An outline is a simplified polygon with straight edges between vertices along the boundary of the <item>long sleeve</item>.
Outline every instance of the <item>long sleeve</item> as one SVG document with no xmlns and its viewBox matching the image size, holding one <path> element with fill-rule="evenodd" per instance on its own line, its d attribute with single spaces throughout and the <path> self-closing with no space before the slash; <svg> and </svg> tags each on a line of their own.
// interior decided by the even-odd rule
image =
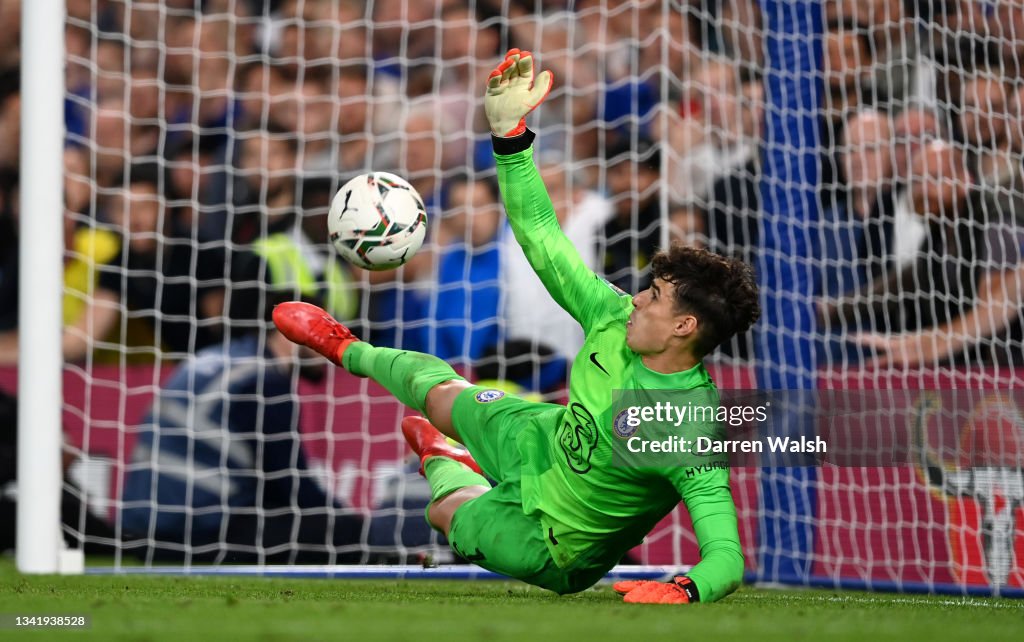
<svg viewBox="0 0 1024 642">
<path fill-rule="evenodd" d="M 680 469 L 680 474 L 673 481 L 680 493 L 691 517 L 701 556 L 701 560 L 687 574 L 696 584 L 702 602 L 711 602 L 719 600 L 733 592 L 741 584 L 744 568 L 744 560 L 740 544 L 735 506 L 730 491 L 728 469 L 713 469 L 702 472 L 696 471 L 690 477 L 686 473 L 694 469 Z"/>
<path fill-rule="evenodd" d="M 500 187 L 511 228 L 528 261 L 553 299 L 589 332 L 599 320 L 608 314 L 622 311 L 628 295 L 612 285 L 589 269 L 574 246 L 561 229 L 552 203 L 534 162 L 531 145 L 534 135 L 528 130 L 524 135 L 511 139 L 493 138 Z"/>
</svg>

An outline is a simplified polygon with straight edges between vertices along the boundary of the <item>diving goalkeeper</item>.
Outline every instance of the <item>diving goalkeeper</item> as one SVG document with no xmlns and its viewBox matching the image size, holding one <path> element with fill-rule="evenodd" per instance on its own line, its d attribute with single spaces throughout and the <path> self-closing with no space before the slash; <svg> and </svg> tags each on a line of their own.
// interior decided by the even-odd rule
<svg viewBox="0 0 1024 642">
<path fill-rule="evenodd" d="M 427 354 L 370 346 L 317 307 L 299 302 L 280 304 L 274 311 L 274 323 L 292 341 L 310 347 L 353 374 L 373 378 L 403 403 L 430 418 L 405 418 L 402 431 L 419 456 L 433 495 L 426 516 L 431 525 L 445 534 L 457 554 L 485 568 L 563 594 L 590 588 L 682 500 L 691 516 L 702 559 L 687 573 L 669 582 L 620 582 L 614 586 L 631 603 L 686 603 L 720 600 L 738 587 L 744 568 L 727 466 L 613 467 L 613 391 L 698 390 L 718 395 L 701 359 L 735 333 L 747 331 L 759 316 L 758 293 L 748 266 L 703 250 L 676 246 L 653 257 L 653 286 L 631 298 L 589 270 L 562 231 L 532 157 L 533 133 L 526 129 L 524 117 L 545 99 L 553 80 L 549 71 L 534 77 L 532 54 L 513 49 L 488 78 L 484 108 L 491 127 L 501 189 L 512 229 L 530 263 L 553 298 L 582 325 L 587 339 L 571 370 L 568 406 L 529 402 L 495 389 L 471 385 L 441 360 Z M 448 445 L 445 435 L 464 444 L 469 453 Z M 497 482 L 493 489 L 481 472 Z"/>
</svg>

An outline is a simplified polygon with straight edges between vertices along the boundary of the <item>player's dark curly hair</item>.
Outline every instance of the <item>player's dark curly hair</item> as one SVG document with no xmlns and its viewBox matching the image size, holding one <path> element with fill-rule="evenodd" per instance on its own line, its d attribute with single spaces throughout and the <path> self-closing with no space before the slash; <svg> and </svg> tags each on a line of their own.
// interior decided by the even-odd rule
<svg viewBox="0 0 1024 642">
<path fill-rule="evenodd" d="M 682 312 L 694 314 L 699 320 L 700 324 L 695 351 L 702 357 L 736 334 L 746 332 L 757 320 L 761 313 L 757 286 L 751 267 L 739 259 L 725 257 L 704 249 L 674 244 L 670 249 L 656 254 L 652 261 L 652 277 L 659 278 L 673 284 L 676 307 Z"/>
</svg>

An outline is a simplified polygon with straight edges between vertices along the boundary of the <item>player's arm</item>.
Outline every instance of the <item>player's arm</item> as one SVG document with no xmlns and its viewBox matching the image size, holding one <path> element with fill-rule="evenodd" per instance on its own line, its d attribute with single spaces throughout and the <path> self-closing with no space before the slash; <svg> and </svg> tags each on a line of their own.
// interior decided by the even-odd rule
<svg viewBox="0 0 1024 642">
<path fill-rule="evenodd" d="M 673 481 L 680 493 L 691 517 L 700 552 L 701 559 L 687 574 L 667 583 L 646 581 L 620 582 L 614 585 L 615 590 L 625 595 L 624 601 L 635 603 L 674 603 L 711 602 L 719 600 L 733 592 L 741 584 L 744 568 L 744 560 L 740 545 L 735 505 L 730 491 L 728 470 L 723 468 L 707 470 L 688 476 L 682 467 Z"/>
<path fill-rule="evenodd" d="M 490 75 L 485 100 L 485 109 L 491 126 L 500 187 L 511 228 L 527 259 L 554 300 L 583 326 L 585 332 L 606 311 L 621 305 L 622 292 L 615 289 L 589 269 L 560 227 L 552 202 L 533 160 L 532 149 L 533 133 L 525 128 L 525 116 L 544 100 L 552 85 L 551 72 L 543 72 L 534 79 L 533 58 L 530 53 L 513 49 Z"/>
</svg>

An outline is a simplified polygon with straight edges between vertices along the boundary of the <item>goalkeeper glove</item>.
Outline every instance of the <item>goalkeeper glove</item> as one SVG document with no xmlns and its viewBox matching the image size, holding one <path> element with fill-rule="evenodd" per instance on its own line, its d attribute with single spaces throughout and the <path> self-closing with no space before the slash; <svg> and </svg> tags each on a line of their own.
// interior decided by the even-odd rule
<svg viewBox="0 0 1024 642">
<path fill-rule="evenodd" d="M 485 113 L 494 136 L 507 138 L 521 135 L 526 129 L 525 116 L 535 109 L 547 96 L 553 84 L 553 74 L 547 70 L 534 77 L 533 55 L 529 52 L 511 48 L 500 64 L 489 74 L 484 101 Z"/>
<path fill-rule="evenodd" d="M 613 589 L 620 594 L 624 595 L 624 602 L 643 604 L 683 604 L 699 602 L 699 595 L 695 584 L 690 578 L 683 576 L 677 576 L 670 582 L 644 581 L 622 581 L 614 584 Z"/>
</svg>

